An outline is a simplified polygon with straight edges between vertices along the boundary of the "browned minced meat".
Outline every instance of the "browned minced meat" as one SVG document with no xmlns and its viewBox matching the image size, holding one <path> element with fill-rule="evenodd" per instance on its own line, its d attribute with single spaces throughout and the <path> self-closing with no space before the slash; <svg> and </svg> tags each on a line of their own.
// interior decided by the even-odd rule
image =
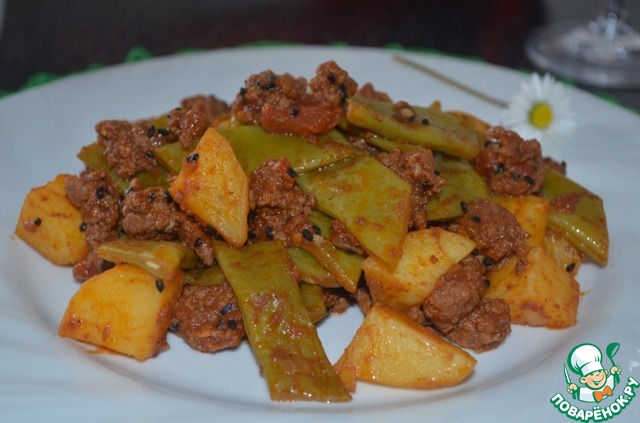
<svg viewBox="0 0 640 423">
<path fill-rule="evenodd" d="M 180 215 L 175 206 L 170 194 L 160 187 L 154 187 L 143 190 L 129 192 L 125 197 L 122 203 L 122 227 L 127 234 L 137 239 L 162 240 L 171 240 L 176 238 L 177 231 L 180 224 Z"/>
<path fill-rule="evenodd" d="M 394 149 L 389 152 L 381 153 L 378 157 L 381 163 L 390 169 L 411 185 L 411 192 L 412 214 L 410 224 L 411 229 L 422 229 L 427 227 L 427 218 L 425 206 L 428 199 L 437 194 L 445 183 L 444 178 L 440 177 L 434 168 L 434 160 L 431 150 L 422 148 L 408 150 Z"/>
<path fill-rule="evenodd" d="M 449 332 L 467 315 L 478 306 L 486 289 L 485 276 L 485 266 L 472 255 L 457 264 L 438 280 L 434 288 L 423 302 L 423 311 L 426 316 L 436 328 L 445 333 Z"/>
<path fill-rule="evenodd" d="M 485 256 L 492 262 L 498 261 L 505 257 L 515 254 L 522 258 L 526 257 L 529 247 L 526 239 L 528 235 L 511 212 L 490 199 L 477 199 L 464 205 L 465 214 L 460 218 L 458 232 L 470 238 L 475 242 L 480 253 Z"/>
<path fill-rule="evenodd" d="M 182 243 L 196 252 L 205 265 L 210 265 L 214 261 L 212 240 L 218 236 L 214 230 L 208 230 L 183 212 L 178 209 L 170 194 L 160 187 L 153 187 L 142 190 L 128 192 L 122 203 L 122 229 L 134 239 L 159 240 L 171 240 L 179 238 Z"/>
<path fill-rule="evenodd" d="M 91 252 L 86 259 L 74 266 L 73 273 L 77 279 L 85 280 L 101 272 L 106 264 L 92 251 L 104 242 L 117 239 L 119 235 L 121 195 L 118 189 L 104 170 L 97 171 L 86 171 L 77 176 L 69 178 L 65 186 L 66 194 L 72 204 L 80 209 L 83 217 L 83 227 L 86 232 L 86 242 Z"/>
<path fill-rule="evenodd" d="M 505 301 L 501 299 L 483 299 L 477 307 L 470 313 L 451 331 L 447 333 L 447 337 L 452 341 L 464 348 L 472 349 L 477 352 L 482 352 L 496 348 L 506 337 L 511 331 L 511 323 L 509 307 Z"/>
<path fill-rule="evenodd" d="M 342 221 L 335 219 L 331 221 L 330 228 L 331 231 L 330 236 L 330 242 L 336 247 L 352 253 L 361 255 L 364 254 L 364 250 L 358 240 Z"/>
<path fill-rule="evenodd" d="M 217 98 L 210 96 L 194 96 L 183 99 L 181 103 L 182 108 L 176 108 L 169 112 L 168 131 L 176 137 L 184 150 L 191 150 L 209 127 L 215 117 L 228 112 L 230 110 L 227 104 Z"/>
<path fill-rule="evenodd" d="M 227 282 L 219 286 L 200 286 L 184 285 L 173 312 L 170 329 L 185 340 L 192 348 L 204 352 L 214 352 L 222 349 L 235 347 L 240 344 L 245 335 L 241 314 L 232 290 Z"/>
<path fill-rule="evenodd" d="M 97 142 L 105 147 L 104 156 L 109 166 L 122 178 L 128 178 L 134 175 L 138 172 L 150 169 L 158 164 L 152 155 L 152 149 L 153 145 L 148 125 L 143 122 L 132 122 L 121 120 L 106 120 L 98 123 L 95 128 L 98 135 Z"/>
<path fill-rule="evenodd" d="M 391 97 L 385 92 L 377 91 L 374 86 L 370 83 L 366 83 L 361 87 L 360 87 L 356 93 L 356 95 L 363 98 L 368 99 L 389 103 L 393 103 Z"/>
<path fill-rule="evenodd" d="M 567 168 L 566 162 L 562 161 L 563 162 L 559 162 L 551 158 L 547 157 L 546 156 L 543 160 L 547 168 L 555 171 L 560 174 L 565 175 L 566 173 L 566 166 Z"/>
<path fill-rule="evenodd" d="M 342 119 L 344 115 L 343 103 L 348 96 L 355 94 L 358 85 L 335 62 L 330 61 L 322 64 L 318 67 L 315 77 L 308 82 L 302 77 L 296 78 L 289 74 L 278 75 L 270 70 L 250 76 L 232 104 L 232 113 L 242 123 L 260 125 L 268 131 L 274 133 L 285 133 L 303 136 L 318 135 L 326 132 L 337 125 Z"/>
<path fill-rule="evenodd" d="M 178 234 L 180 239 L 183 244 L 195 251 L 195 252 L 205 265 L 209 266 L 214 263 L 213 242 L 215 239 L 220 240 L 220 235 L 213 228 L 208 226 L 204 227 L 189 216 L 181 213 L 180 224 L 178 228 Z"/>
<path fill-rule="evenodd" d="M 342 289 L 334 288 L 335 289 L 324 288 L 323 291 L 323 299 L 328 311 L 334 314 L 340 314 L 345 312 L 349 308 L 352 303 L 352 299 L 349 293 Z"/>
<path fill-rule="evenodd" d="M 541 154 L 541 147 L 537 139 L 526 141 L 515 132 L 499 127 L 492 127 L 487 134 L 493 141 L 488 141 L 480 152 L 475 162 L 476 169 L 486 180 L 495 194 L 520 195 L 535 194 L 539 192 L 544 181 L 546 166 Z"/>
<path fill-rule="evenodd" d="M 249 220 L 250 232 L 250 242 L 275 239 L 290 245 L 293 235 L 303 234 L 309 241 L 313 236 L 315 232 L 314 224 L 308 217 L 316 206 L 316 202 L 314 197 L 303 192 L 301 188 L 295 183 L 297 176 L 287 159 L 268 160 L 252 173 L 250 180 L 250 207 L 251 211 Z"/>
<path fill-rule="evenodd" d="M 211 119 L 218 116 L 226 114 L 230 112 L 230 106 L 224 101 L 212 95 L 207 96 L 201 95 L 197 95 L 195 96 L 187 97 L 181 100 L 181 105 L 183 109 L 192 110 L 200 114 L 207 116 Z"/>
</svg>

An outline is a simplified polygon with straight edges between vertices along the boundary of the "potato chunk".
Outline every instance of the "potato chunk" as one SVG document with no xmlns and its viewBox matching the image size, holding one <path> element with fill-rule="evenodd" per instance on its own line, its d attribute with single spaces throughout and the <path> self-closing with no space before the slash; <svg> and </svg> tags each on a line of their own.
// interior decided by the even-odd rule
<svg viewBox="0 0 640 423">
<path fill-rule="evenodd" d="M 247 241 L 248 227 L 247 217 L 249 210 L 249 179 L 244 172 L 225 137 L 211 127 L 204 134 L 193 153 L 186 158 L 181 171 L 170 186 L 170 193 L 182 208 L 191 212 L 204 223 L 213 227 L 232 247 L 241 247 Z"/>
<path fill-rule="evenodd" d="M 43 186 L 32 189 L 25 198 L 15 232 L 17 236 L 51 262 L 58 265 L 69 265 L 77 263 L 84 259 L 88 252 L 85 235 L 81 228 L 83 220 L 81 212 L 67 199 L 65 188 L 66 182 L 70 175 L 61 174 Z"/>
<path fill-rule="evenodd" d="M 531 195 L 525 196 L 501 196 L 493 197 L 493 200 L 511 212 L 516 218 L 525 231 L 530 235 L 527 239 L 527 243 L 532 246 L 543 247 L 545 244 L 545 237 L 547 226 L 547 220 L 550 207 L 550 201 L 543 197 Z"/>
<path fill-rule="evenodd" d="M 490 286 L 484 295 L 488 298 L 501 298 L 506 301 L 510 308 L 512 323 L 521 325 L 540 326 L 556 329 L 566 328 L 575 325 L 579 301 L 579 285 L 568 270 L 557 263 L 544 247 L 532 247 L 523 265 L 515 256 L 504 266 L 497 270 L 488 273 L 487 277 L 491 282 Z"/>
<path fill-rule="evenodd" d="M 181 290 L 185 274 L 179 271 L 173 279 L 164 281 L 136 266 L 128 264 L 120 264 L 83 283 L 70 301 L 59 327 L 59 335 L 100 346 L 142 360 L 152 357 L 167 347 L 166 336 L 171 314 Z"/>
<path fill-rule="evenodd" d="M 348 347 L 334 366 L 345 384 L 351 391 L 355 391 L 355 380 L 361 380 L 395 387 L 410 388 L 435 388 L 455 385 L 466 379 L 472 373 L 477 361 L 467 352 L 445 340 L 429 328 L 421 326 L 399 311 L 386 306 L 374 305 L 369 311 Z"/>
<path fill-rule="evenodd" d="M 403 244 L 403 253 L 398 264 L 395 269 L 389 269 L 383 262 L 372 256 L 365 259 L 361 265 L 374 302 L 388 305 L 403 310 L 420 305 L 433 289 L 438 279 L 454 265 L 468 255 L 475 247 L 475 243 L 464 236 L 435 227 L 414 231 L 408 233 Z"/>
</svg>

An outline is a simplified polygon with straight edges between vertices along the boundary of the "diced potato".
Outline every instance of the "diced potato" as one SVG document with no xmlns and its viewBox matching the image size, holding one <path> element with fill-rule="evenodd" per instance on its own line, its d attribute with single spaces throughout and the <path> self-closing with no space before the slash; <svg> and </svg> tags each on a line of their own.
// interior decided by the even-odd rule
<svg viewBox="0 0 640 423">
<path fill-rule="evenodd" d="M 17 236 L 53 263 L 59 265 L 70 265 L 82 261 L 88 253 L 85 235 L 81 228 L 83 221 L 82 214 L 69 200 L 66 195 L 65 188 L 66 182 L 70 175 L 61 174 L 43 186 L 32 189 L 25 198 L 15 232 Z"/>
<path fill-rule="evenodd" d="M 579 300 L 579 284 L 565 268 L 559 265 L 549 253 L 542 247 L 532 247 L 526 259 L 526 263 L 521 263 L 518 258 L 513 258 L 504 266 L 499 269 L 488 273 L 487 277 L 490 281 L 490 285 L 485 294 L 486 298 L 500 298 L 506 301 L 510 308 L 512 323 L 521 325 L 540 326 L 556 329 L 571 327 L 576 323 Z"/>
<path fill-rule="evenodd" d="M 529 195 L 527 196 L 498 196 L 491 198 L 496 202 L 511 212 L 516 218 L 525 231 L 530 235 L 527 241 L 531 246 L 543 247 L 545 244 L 545 236 L 547 225 L 547 217 L 549 212 L 550 204 L 549 200 L 539 196 Z"/>
<path fill-rule="evenodd" d="M 557 232 L 547 229 L 545 239 L 545 247 L 547 251 L 561 267 L 565 268 L 572 276 L 576 276 L 583 260 L 583 253 L 579 250 L 568 240 Z"/>
<path fill-rule="evenodd" d="M 334 366 L 348 390 L 355 391 L 355 379 L 394 387 L 423 389 L 450 386 L 460 383 L 468 377 L 475 368 L 476 360 L 467 352 L 445 340 L 431 329 L 420 325 L 395 309 L 375 304 L 367 314 L 362 324 L 341 357 Z"/>
<path fill-rule="evenodd" d="M 396 268 L 392 270 L 379 260 L 371 256 L 364 260 L 362 267 L 374 303 L 380 303 L 404 310 L 420 305 L 434 287 L 438 279 L 443 275 L 455 264 L 472 252 L 476 245 L 473 241 L 461 235 L 435 227 L 409 232 L 403 244 L 403 254 Z"/>
<path fill-rule="evenodd" d="M 184 273 L 178 272 L 173 279 L 164 281 L 136 266 L 128 264 L 120 264 L 84 282 L 70 301 L 59 327 L 59 335 L 92 344 L 143 360 L 152 357 L 168 347 L 166 340 L 167 331 L 172 312 L 180 292 L 184 279 Z"/>
<path fill-rule="evenodd" d="M 170 186 L 170 193 L 183 209 L 190 211 L 203 222 L 215 228 L 222 237 L 233 247 L 241 247 L 247 241 L 248 225 L 247 218 L 249 210 L 249 179 L 245 174 L 237 160 L 227 140 L 213 128 L 209 128 L 202 137 L 193 153 L 186 158 L 181 171 Z"/>
</svg>

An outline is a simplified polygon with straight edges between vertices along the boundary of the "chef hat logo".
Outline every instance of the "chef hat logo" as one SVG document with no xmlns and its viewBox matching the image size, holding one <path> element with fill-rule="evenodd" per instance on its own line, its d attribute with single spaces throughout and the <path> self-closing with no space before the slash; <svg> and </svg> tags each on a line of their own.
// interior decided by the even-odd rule
<svg viewBox="0 0 640 423">
<path fill-rule="evenodd" d="M 594 371 L 603 370 L 602 361 L 602 354 L 599 348 L 592 344 L 580 344 L 573 349 L 569 355 L 568 360 L 568 365 L 574 373 L 586 376 Z"/>
</svg>

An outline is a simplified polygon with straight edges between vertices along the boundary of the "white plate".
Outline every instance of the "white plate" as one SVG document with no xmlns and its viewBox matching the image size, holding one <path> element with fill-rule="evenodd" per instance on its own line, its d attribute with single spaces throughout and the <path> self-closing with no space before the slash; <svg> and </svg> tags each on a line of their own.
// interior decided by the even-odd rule
<svg viewBox="0 0 640 423">
<path fill-rule="evenodd" d="M 637 166 L 640 161 L 640 118 L 635 114 L 574 89 L 568 93 L 580 123 L 571 140 L 544 147 L 544 153 L 568 162 L 570 176 L 604 198 L 611 236 L 610 264 L 603 269 L 586 264 L 578 275 L 584 292 L 577 327 L 562 331 L 516 327 L 503 345 L 493 352 L 477 354 L 478 368 L 468 381 L 454 388 L 431 391 L 411 391 L 360 384 L 351 404 L 271 403 L 248 346 L 210 356 L 192 351 L 178 338 L 170 337 L 171 349 L 144 363 L 114 355 L 89 353 L 79 344 L 56 336 L 57 326 L 68 301 L 77 288 L 69 268 L 59 268 L 49 264 L 12 235 L 22 201 L 29 189 L 51 180 L 57 173 L 77 173 L 82 166 L 75 156 L 80 147 L 94 141 L 94 124 L 103 119 L 131 119 L 147 117 L 170 110 L 184 97 L 195 94 L 213 94 L 230 101 L 249 75 L 268 68 L 310 78 L 321 61 L 335 60 L 361 83 L 371 81 L 394 98 L 425 105 L 440 99 L 445 109 L 464 109 L 497 124 L 501 110 L 394 61 L 390 50 L 335 47 L 275 47 L 225 50 L 165 58 L 104 69 L 64 79 L 0 100 L 0 177 L 1 183 L 0 242 L 0 413 L 5 421 L 55 421 L 63 417 L 68 421 L 223 421 L 259 418 L 263 421 L 317 421 L 332 416 L 343 422 L 358 421 L 376 422 L 415 417 L 438 421 L 511 421 L 515 415 L 526 421 L 566 420 L 549 401 L 555 393 L 565 391 L 563 365 L 572 346 L 589 341 L 603 348 L 613 340 L 621 345 L 615 362 L 621 366 L 623 378 L 639 377 L 640 335 L 638 310 L 640 262 L 637 258 L 640 226 L 636 221 L 640 195 Z M 423 54 L 410 55 L 457 79 L 509 101 L 526 75 L 476 62 Z M 332 316 L 319 327 L 320 333 L 330 359 L 335 362 L 349 341 L 361 318 L 357 309 L 343 316 Z M 622 421 L 640 413 L 640 404 L 631 403 L 616 419 Z"/>
</svg>

